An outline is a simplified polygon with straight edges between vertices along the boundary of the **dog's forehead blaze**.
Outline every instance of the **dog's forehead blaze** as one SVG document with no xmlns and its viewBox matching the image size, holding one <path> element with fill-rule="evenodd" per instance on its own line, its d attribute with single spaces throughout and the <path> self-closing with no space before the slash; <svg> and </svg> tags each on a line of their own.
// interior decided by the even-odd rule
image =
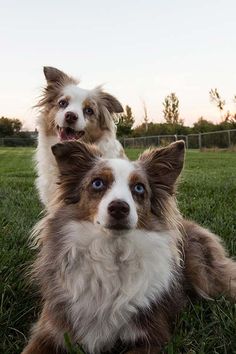
<svg viewBox="0 0 236 354">
<path fill-rule="evenodd" d="M 143 176 L 138 169 L 136 169 L 132 162 L 125 159 L 120 159 L 104 159 L 97 161 L 95 165 L 89 172 L 86 177 L 86 182 L 99 178 L 104 179 L 110 186 L 112 183 L 125 184 L 128 186 L 136 181 L 139 182 L 144 180 Z"/>
<path fill-rule="evenodd" d="M 113 173 L 115 181 L 120 182 L 125 182 L 129 183 L 129 180 L 131 175 L 135 170 L 133 163 L 125 159 L 120 159 L 117 158 L 113 159 L 107 160 L 107 167 L 108 165 L 111 169 Z"/>
<path fill-rule="evenodd" d="M 114 177 L 114 181 L 118 183 L 127 184 L 128 187 L 137 183 L 142 183 L 146 186 L 148 184 L 148 180 L 145 171 L 136 163 L 134 163 L 126 159 L 111 159 L 106 161 L 106 163 Z"/>
<path fill-rule="evenodd" d="M 84 89 L 74 84 L 70 84 L 65 86 L 64 87 L 62 91 L 65 96 L 69 96 L 73 99 L 80 100 L 81 102 L 81 103 L 89 96 L 90 92 L 90 90 Z"/>
</svg>

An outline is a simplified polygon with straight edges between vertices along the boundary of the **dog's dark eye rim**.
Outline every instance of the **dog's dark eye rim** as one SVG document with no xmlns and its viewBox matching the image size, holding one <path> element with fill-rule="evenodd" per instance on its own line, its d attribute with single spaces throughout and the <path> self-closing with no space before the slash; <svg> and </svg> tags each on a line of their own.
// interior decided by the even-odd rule
<svg viewBox="0 0 236 354">
<path fill-rule="evenodd" d="M 96 178 L 91 182 L 92 188 L 96 191 L 100 191 L 104 189 L 105 187 L 105 182 L 100 178 Z"/>
<path fill-rule="evenodd" d="M 92 108 L 88 107 L 84 108 L 83 112 L 84 110 L 84 114 L 89 115 L 90 116 L 94 114 L 94 112 Z"/>
<path fill-rule="evenodd" d="M 140 183 L 136 183 L 136 184 L 132 186 L 132 191 L 137 194 L 139 195 L 143 195 L 145 192 L 145 188 L 144 184 Z"/>
<path fill-rule="evenodd" d="M 59 107 L 64 108 L 66 108 L 68 105 L 68 101 L 65 99 L 61 99 L 61 101 L 60 99 L 58 103 Z"/>
</svg>

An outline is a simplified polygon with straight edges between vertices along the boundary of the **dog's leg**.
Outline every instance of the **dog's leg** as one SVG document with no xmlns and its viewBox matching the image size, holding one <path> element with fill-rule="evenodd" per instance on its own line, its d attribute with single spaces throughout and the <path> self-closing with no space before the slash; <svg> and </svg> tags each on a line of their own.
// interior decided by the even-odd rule
<svg viewBox="0 0 236 354">
<path fill-rule="evenodd" d="M 67 332 L 63 329 L 63 325 L 58 321 L 53 320 L 52 316 L 48 314 L 46 309 L 44 308 L 38 321 L 33 328 L 31 337 L 28 344 L 23 351 L 22 354 L 66 354 L 67 352 L 64 347 L 64 332 Z"/>
<path fill-rule="evenodd" d="M 66 351 L 57 347 L 51 338 L 39 334 L 32 337 L 29 342 L 25 349 L 23 350 L 22 354 L 66 354 Z"/>
<path fill-rule="evenodd" d="M 184 227 L 186 232 L 185 263 L 185 271 L 187 282 L 191 284 L 194 290 L 200 295 L 204 297 L 215 297 L 221 294 L 234 301 L 236 301 L 236 262 L 226 256 L 226 252 L 218 237 L 207 230 L 192 222 L 184 221 Z"/>
</svg>

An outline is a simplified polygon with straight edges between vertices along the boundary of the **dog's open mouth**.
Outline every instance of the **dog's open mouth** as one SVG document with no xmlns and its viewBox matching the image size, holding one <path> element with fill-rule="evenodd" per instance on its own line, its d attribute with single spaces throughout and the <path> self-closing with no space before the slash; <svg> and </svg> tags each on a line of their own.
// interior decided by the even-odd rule
<svg viewBox="0 0 236 354">
<path fill-rule="evenodd" d="M 72 128 L 68 127 L 61 127 L 57 126 L 57 129 L 59 137 L 61 141 L 72 140 L 77 140 L 81 138 L 85 133 L 85 132 L 81 130 L 82 131 L 77 131 Z"/>
</svg>

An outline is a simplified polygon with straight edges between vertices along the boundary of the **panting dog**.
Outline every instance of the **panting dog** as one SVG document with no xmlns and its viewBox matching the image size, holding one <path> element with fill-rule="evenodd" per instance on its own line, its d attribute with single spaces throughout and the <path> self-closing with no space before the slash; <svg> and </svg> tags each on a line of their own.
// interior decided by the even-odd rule
<svg viewBox="0 0 236 354">
<path fill-rule="evenodd" d="M 105 353 L 122 353 L 115 348 L 122 348 L 122 352 L 131 354 L 158 353 L 171 337 L 173 323 L 177 314 L 184 308 L 189 295 L 211 297 L 223 294 L 232 300 L 236 300 L 236 263 L 227 257 L 226 253 L 217 236 L 195 224 L 182 218 L 176 204 L 175 196 L 176 182 L 183 168 L 185 149 L 183 141 L 178 141 L 164 148 L 152 149 L 143 153 L 137 161 L 131 162 L 126 159 L 108 159 L 101 157 L 98 149 L 94 146 L 76 142 L 59 143 L 52 147 L 60 172 L 58 189 L 45 217 L 38 228 L 38 239 L 40 239 L 40 250 L 34 266 L 34 277 L 39 281 L 43 303 L 43 309 L 40 317 L 33 329 L 31 339 L 22 354 L 46 354 L 67 353 L 63 334 L 67 333 L 74 344 L 79 343 L 86 353 L 94 354 Z"/>
<path fill-rule="evenodd" d="M 40 197 L 42 203 L 46 206 L 56 190 L 56 178 L 58 173 L 58 169 L 54 157 L 51 152 L 51 146 L 59 142 L 69 140 L 82 140 L 88 143 L 93 143 L 97 145 L 104 156 L 109 158 L 125 156 L 122 146 L 116 138 L 116 129 L 114 121 L 114 115 L 123 111 L 122 106 L 116 98 L 102 90 L 100 86 L 90 90 L 80 88 L 77 81 L 63 72 L 53 67 L 44 67 L 44 72 L 47 83 L 40 101 L 36 106 L 40 109 L 40 114 L 38 118 L 38 145 L 36 155 L 37 170 L 38 176 L 36 184 Z"/>
</svg>

